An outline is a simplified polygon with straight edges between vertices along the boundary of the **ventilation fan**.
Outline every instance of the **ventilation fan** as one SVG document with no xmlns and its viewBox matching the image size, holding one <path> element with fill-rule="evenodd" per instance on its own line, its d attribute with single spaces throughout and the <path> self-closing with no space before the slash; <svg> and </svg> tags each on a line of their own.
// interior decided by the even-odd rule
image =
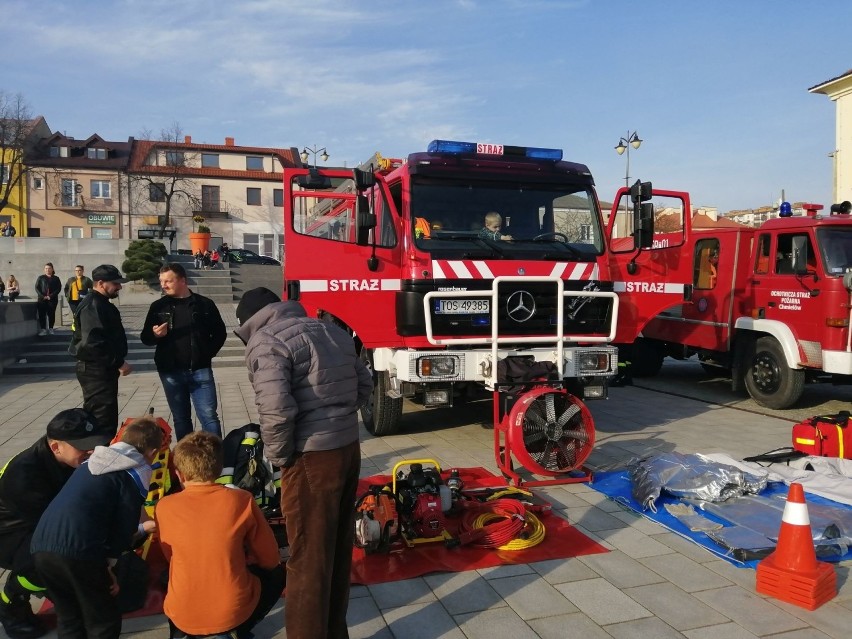
<svg viewBox="0 0 852 639">
<path fill-rule="evenodd" d="M 500 420 L 495 419 L 495 455 L 500 471 L 517 485 L 547 485 L 583 482 L 591 479 L 591 471 L 583 466 L 594 446 L 595 434 L 592 415 L 583 402 L 563 389 L 539 385 L 520 396 L 508 412 Z M 512 456 L 525 469 L 533 474 L 556 478 L 547 480 L 524 480 L 513 468 Z"/>
</svg>

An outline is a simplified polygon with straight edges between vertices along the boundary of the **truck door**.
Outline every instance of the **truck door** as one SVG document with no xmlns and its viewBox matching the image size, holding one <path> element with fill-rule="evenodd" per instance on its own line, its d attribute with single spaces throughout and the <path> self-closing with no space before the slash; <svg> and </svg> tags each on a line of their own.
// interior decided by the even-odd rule
<svg viewBox="0 0 852 639">
<path fill-rule="evenodd" d="M 650 320 L 664 310 L 678 305 L 684 302 L 685 285 L 691 283 L 692 269 L 691 255 L 683 250 L 691 231 L 691 221 L 687 212 L 692 211 L 688 193 L 653 189 L 653 245 L 649 248 L 640 249 L 635 241 L 638 221 L 634 217 L 628 189 L 621 188 L 618 193 L 607 222 L 607 232 L 609 240 L 610 270 L 615 290 L 620 298 L 618 329 L 615 339 L 616 343 L 632 343 Z"/>
<path fill-rule="evenodd" d="M 808 361 L 808 341 L 816 350 L 815 357 L 821 360 L 820 345 L 819 321 L 823 319 L 818 296 L 819 281 L 815 280 L 812 275 L 796 274 L 793 261 L 794 244 L 806 246 L 807 256 L 806 260 L 808 271 L 815 272 L 817 259 L 809 233 L 805 231 L 775 234 L 763 233 L 759 236 L 755 267 L 754 298 L 756 313 L 759 318 L 777 321 L 789 327 L 805 355 L 799 354 L 803 362 Z M 793 240 L 799 238 L 798 243 Z"/>
<path fill-rule="evenodd" d="M 395 294 L 400 288 L 400 228 L 399 217 L 387 193 L 387 186 L 381 178 L 367 193 L 359 194 L 351 171 L 326 169 L 289 170 L 285 182 L 285 226 L 287 235 L 285 258 L 285 293 L 288 299 L 300 300 L 310 314 L 327 313 L 358 334 L 359 338 L 366 344 L 379 334 L 386 341 L 393 332 Z M 357 244 L 356 214 L 360 195 L 362 208 L 368 202 L 378 224 L 371 230 L 367 245 Z"/>
</svg>

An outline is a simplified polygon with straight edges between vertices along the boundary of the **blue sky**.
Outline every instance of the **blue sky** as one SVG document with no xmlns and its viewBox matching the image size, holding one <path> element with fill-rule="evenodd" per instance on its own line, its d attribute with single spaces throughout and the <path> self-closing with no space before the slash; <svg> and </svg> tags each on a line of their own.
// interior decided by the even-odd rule
<svg viewBox="0 0 852 639">
<path fill-rule="evenodd" d="M 771 204 L 785 191 L 787 199 L 831 204 L 835 106 L 826 96 L 809 94 L 806 89 L 851 69 L 849 26 L 852 22 L 852 1 L 832 0 L 818 2 L 717 0 L 711 2 L 602 0 L 231 0 L 39 0 L 0 0 L 5 55 L 0 90 L 23 94 L 36 114 L 43 114 L 52 128 L 81 139 L 97 133 L 109 140 L 123 140 L 147 130 L 156 134 L 176 122 L 197 142 L 221 143 L 232 135 L 238 144 L 277 147 L 326 146 L 333 165 L 354 165 L 378 151 L 388 157 L 402 157 L 439 138 L 563 148 L 567 159 L 587 164 L 595 175 L 600 198 L 607 201 L 624 182 L 625 159 L 613 150 L 620 137 L 636 130 L 645 143 L 631 154 L 630 174 L 665 188 L 691 191 L 695 203 L 726 210 Z"/>
</svg>

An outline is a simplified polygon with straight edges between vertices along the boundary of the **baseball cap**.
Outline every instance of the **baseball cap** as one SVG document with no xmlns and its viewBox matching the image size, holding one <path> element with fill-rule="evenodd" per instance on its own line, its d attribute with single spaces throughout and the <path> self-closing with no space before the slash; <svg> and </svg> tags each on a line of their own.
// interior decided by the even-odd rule
<svg viewBox="0 0 852 639">
<path fill-rule="evenodd" d="M 92 281 L 98 281 L 117 282 L 122 283 L 127 282 L 127 279 L 123 277 L 119 270 L 114 265 L 104 264 L 93 269 L 92 274 Z"/>
<path fill-rule="evenodd" d="M 236 316 L 241 326 L 245 324 L 253 315 L 263 308 L 272 303 L 280 302 L 281 298 L 268 288 L 260 287 L 248 291 L 244 294 L 239 303 L 236 310 Z"/>
<path fill-rule="evenodd" d="M 85 451 L 93 449 L 99 445 L 108 446 L 111 439 L 111 435 L 100 430 L 93 415 L 81 408 L 65 409 L 51 419 L 47 427 L 47 438 L 67 442 L 79 450 Z"/>
</svg>

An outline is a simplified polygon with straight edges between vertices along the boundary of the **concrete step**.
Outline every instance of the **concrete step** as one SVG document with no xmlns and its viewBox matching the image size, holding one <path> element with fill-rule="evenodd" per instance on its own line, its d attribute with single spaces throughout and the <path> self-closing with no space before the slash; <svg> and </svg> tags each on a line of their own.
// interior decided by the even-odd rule
<svg viewBox="0 0 852 639">
<path fill-rule="evenodd" d="M 4 375 L 30 375 L 75 374 L 76 362 L 69 356 L 68 360 L 61 362 L 15 363 L 4 367 Z M 244 356 L 231 356 L 219 356 L 214 359 L 213 366 L 214 370 L 246 366 Z M 130 361 L 132 369 L 137 372 L 148 371 L 155 371 L 156 367 L 152 358 L 150 359 Z"/>
</svg>

